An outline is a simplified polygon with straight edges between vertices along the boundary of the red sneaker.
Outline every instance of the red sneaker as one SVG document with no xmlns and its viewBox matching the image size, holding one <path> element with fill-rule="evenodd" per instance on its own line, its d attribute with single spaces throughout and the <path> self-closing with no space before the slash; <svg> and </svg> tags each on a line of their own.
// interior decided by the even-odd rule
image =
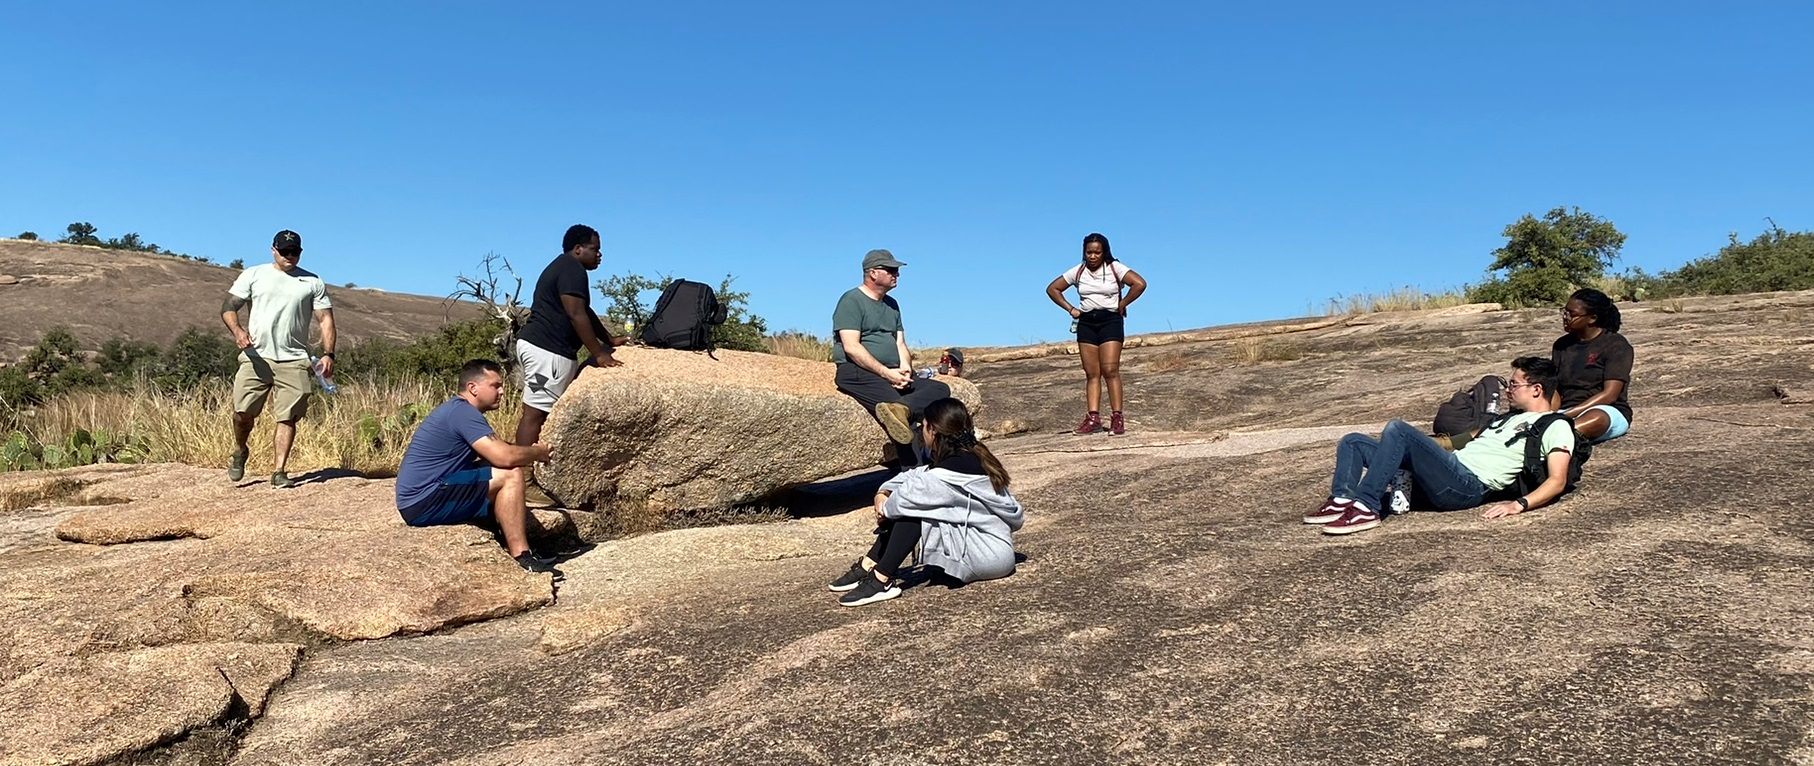
<svg viewBox="0 0 1814 766">
<path fill-rule="evenodd" d="M 1339 519 L 1324 525 L 1322 533 L 1332 535 L 1344 535 L 1369 530 L 1380 525 L 1380 514 L 1355 501 Z"/>
<path fill-rule="evenodd" d="M 1125 434 L 1125 430 L 1123 413 L 1119 411 L 1112 411 L 1109 430 L 1111 435 L 1118 436 Z"/>
<path fill-rule="evenodd" d="M 1331 497 L 1316 511 L 1306 514 L 1303 518 L 1303 523 L 1322 525 L 1337 521 L 1343 517 L 1352 506 L 1352 500 L 1340 500 Z"/>
<path fill-rule="evenodd" d="M 1102 430 L 1102 426 L 1100 416 L 1097 412 L 1089 412 L 1082 422 L 1072 433 L 1076 435 L 1084 435 L 1096 433 Z"/>
</svg>

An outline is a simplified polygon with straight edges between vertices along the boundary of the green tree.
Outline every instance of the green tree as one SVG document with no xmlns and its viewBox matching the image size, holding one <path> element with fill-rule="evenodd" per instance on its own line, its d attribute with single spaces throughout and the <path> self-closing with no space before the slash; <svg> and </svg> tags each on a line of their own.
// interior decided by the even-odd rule
<svg viewBox="0 0 1814 766">
<path fill-rule="evenodd" d="M 100 246 L 105 243 L 96 234 L 97 228 L 89 222 L 78 222 L 69 224 L 66 228 L 67 233 L 59 242 L 67 244 Z"/>
<path fill-rule="evenodd" d="M 613 333 L 626 328 L 634 338 L 639 336 L 643 326 L 651 317 L 653 308 L 643 300 L 652 294 L 656 297 L 675 281 L 675 277 L 664 275 L 657 281 L 634 273 L 600 280 L 595 286 L 608 301 L 603 319 Z M 735 277 L 727 274 L 716 290 L 716 296 L 726 311 L 727 321 L 711 329 L 712 343 L 719 348 L 761 352 L 768 352 L 766 320 L 747 311 L 750 293 L 731 290 Z"/>
<path fill-rule="evenodd" d="M 1741 242 L 1736 233 L 1729 234 L 1728 244 L 1712 256 L 1692 261 L 1674 272 L 1665 272 L 1656 278 L 1660 295 L 1725 294 L 1787 290 L 1814 289 L 1814 232 L 1788 232 L 1772 224 L 1771 228 L 1749 242 Z"/>
<path fill-rule="evenodd" d="M 27 241 L 36 241 L 40 238 L 37 233 L 30 231 L 24 231 L 17 235 L 16 239 Z"/>
<path fill-rule="evenodd" d="M 141 371 L 149 372 L 159 359 L 161 352 L 157 346 L 146 342 L 120 338 L 113 338 L 103 343 L 96 361 L 103 376 L 117 383 L 128 382 Z"/>
<path fill-rule="evenodd" d="M 1516 305 L 1560 304 L 1574 290 L 1600 278 L 1617 258 L 1626 238 L 1612 223 L 1576 208 L 1556 207 L 1539 219 L 1527 214 L 1505 228 L 1506 244 L 1494 251 L 1487 281 L 1468 289 L 1469 299 L 1479 301 L 1494 301 Z"/>
<path fill-rule="evenodd" d="M 237 368 L 238 348 L 220 332 L 211 332 L 192 326 L 186 329 L 173 340 L 170 346 L 149 369 L 154 383 L 168 391 L 182 391 L 195 390 L 203 380 L 230 380 Z"/>
</svg>

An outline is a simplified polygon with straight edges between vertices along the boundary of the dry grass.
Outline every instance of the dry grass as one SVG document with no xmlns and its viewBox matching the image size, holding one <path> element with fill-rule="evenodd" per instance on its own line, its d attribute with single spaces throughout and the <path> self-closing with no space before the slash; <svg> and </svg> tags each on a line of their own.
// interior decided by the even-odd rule
<svg viewBox="0 0 1814 766">
<path fill-rule="evenodd" d="M 1145 366 L 1148 371 L 1155 372 L 1167 372 L 1176 371 L 1188 367 L 1195 355 L 1182 350 L 1174 350 L 1157 355 L 1149 360 Z"/>
<path fill-rule="evenodd" d="M 1361 294 L 1331 298 L 1328 302 L 1325 316 L 1354 315 L 1395 311 L 1445 308 L 1467 304 L 1466 295 L 1460 291 L 1437 293 L 1426 293 L 1415 287 L 1405 286 L 1383 294 Z"/>
<path fill-rule="evenodd" d="M 830 342 L 808 333 L 797 331 L 786 331 L 778 334 L 768 336 L 766 340 L 769 352 L 778 355 L 817 361 L 829 361 L 831 352 Z"/>
<path fill-rule="evenodd" d="M 233 448 L 229 384 L 223 380 L 177 396 L 146 386 L 123 392 L 72 393 L 43 405 L 23 423 L 24 429 L 43 442 L 64 441 L 75 429 L 102 430 L 144 438 L 150 445 L 149 461 L 225 467 Z M 347 380 L 334 395 L 316 394 L 298 430 L 287 470 L 292 474 L 327 468 L 349 469 L 371 476 L 394 476 L 415 424 L 411 422 L 381 429 L 382 438 L 374 440 L 362 433 L 362 420 L 389 421 L 407 405 L 423 406 L 423 413 L 450 397 L 453 387 L 424 381 L 367 385 Z M 252 434 L 248 475 L 270 472 L 273 464 L 273 422 L 266 414 Z M 498 433 L 510 435 L 520 414 L 520 398 L 508 394 L 503 407 L 487 416 Z"/>
<path fill-rule="evenodd" d="M 1263 337 L 1242 338 L 1235 342 L 1232 356 L 1236 365 L 1250 365 L 1270 361 L 1292 361 L 1303 357 L 1303 352 L 1296 342 Z"/>
</svg>

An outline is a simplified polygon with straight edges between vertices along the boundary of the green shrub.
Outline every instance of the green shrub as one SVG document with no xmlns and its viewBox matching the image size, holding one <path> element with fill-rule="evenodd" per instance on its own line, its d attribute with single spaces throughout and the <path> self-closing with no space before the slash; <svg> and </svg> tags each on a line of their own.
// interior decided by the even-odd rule
<svg viewBox="0 0 1814 766">
<path fill-rule="evenodd" d="M 191 326 L 178 335 L 168 350 L 146 368 L 152 381 L 164 391 L 179 392 L 193 390 L 205 379 L 231 379 L 237 370 L 239 349 L 220 332 L 210 332 Z"/>
</svg>

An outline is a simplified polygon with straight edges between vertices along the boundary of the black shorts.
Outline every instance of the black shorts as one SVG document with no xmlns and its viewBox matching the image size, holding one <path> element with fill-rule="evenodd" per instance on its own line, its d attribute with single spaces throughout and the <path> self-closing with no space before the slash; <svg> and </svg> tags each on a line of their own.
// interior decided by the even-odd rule
<svg viewBox="0 0 1814 766">
<path fill-rule="evenodd" d="M 1121 342 L 1125 341 L 1124 328 L 1124 317 L 1117 311 L 1098 309 L 1082 313 L 1078 318 L 1077 343 L 1082 344 L 1099 345 L 1111 342 Z"/>
</svg>

